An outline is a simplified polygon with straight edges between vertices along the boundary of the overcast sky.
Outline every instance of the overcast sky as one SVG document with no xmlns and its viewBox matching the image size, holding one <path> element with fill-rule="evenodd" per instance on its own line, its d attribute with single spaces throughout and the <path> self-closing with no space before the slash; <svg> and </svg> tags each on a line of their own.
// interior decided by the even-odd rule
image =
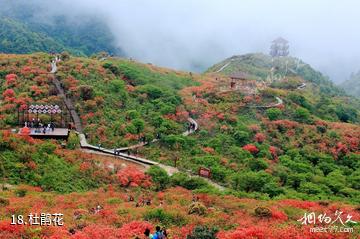
<svg viewBox="0 0 360 239">
<path fill-rule="evenodd" d="M 347 78 L 351 72 L 360 70 L 360 1 L 356 0 L 151 0 L 36 0 L 44 5 L 50 3 L 45 12 L 40 11 L 39 14 L 66 14 L 77 21 L 96 15 L 104 19 L 116 37 L 116 44 L 120 47 L 130 56 L 141 61 L 186 70 L 193 70 L 197 67 L 207 67 L 230 56 L 252 52 L 263 52 L 267 54 L 271 40 L 279 36 L 286 38 L 290 43 L 290 55 L 301 58 L 326 74 L 336 81 L 341 81 Z"/>
</svg>

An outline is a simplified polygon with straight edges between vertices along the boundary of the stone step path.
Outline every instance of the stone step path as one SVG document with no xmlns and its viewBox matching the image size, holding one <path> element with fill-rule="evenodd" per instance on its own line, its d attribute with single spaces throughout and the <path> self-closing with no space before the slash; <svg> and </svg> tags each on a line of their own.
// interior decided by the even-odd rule
<svg viewBox="0 0 360 239">
<path fill-rule="evenodd" d="M 59 57 L 57 55 L 54 60 L 51 62 L 51 66 L 52 68 L 50 73 L 54 74 L 53 82 L 55 86 L 59 96 L 62 98 L 65 105 L 68 110 L 69 111 L 75 125 L 75 127 L 77 131 L 82 133 L 84 131 L 83 130 L 80 118 L 78 115 L 72 102 L 69 98 L 67 98 L 62 86 L 61 85 L 60 81 L 58 79 L 55 74 L 57 71 L 57 65 L 56 63 L 60 61 Z"/>
<path fill-rule="evenodd" d="M 75 127 L 77 131 L 82 133 L 83 131 L 83 129 L 80 118 L 77 113 L 73 104 L 71 100 L 67 98 L 59 80 L 58 80 L 56 76 L 55 76 L 53 80 L 53 82 L 57 90 L 59 96 L 62 98 L 65 105 L 68 110 L 69 111 L 74 123 Z"/>
</svg>

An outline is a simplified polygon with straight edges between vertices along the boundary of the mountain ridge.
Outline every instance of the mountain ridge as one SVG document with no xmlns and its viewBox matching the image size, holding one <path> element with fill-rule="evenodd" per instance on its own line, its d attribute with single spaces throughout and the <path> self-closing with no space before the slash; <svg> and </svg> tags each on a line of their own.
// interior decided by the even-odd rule
<svg viewBox="0 0 360 239">
<path fill-rule="evenodd" d="M 67 20 L 67 17 L 63 15 L 57 15 L 47 19 L 39 18 L 35 9 L 29 4 L 14 2 L 10 4 L 5 4 L 5 8 L 0 10 L 0 23 L 2 31 L 0 34 L 0 52 L 21 54 L 22 53 L 47 52 L 57 52 L 68 51 L 73 54 L 81 56 L 88 56 L 100 52 L 106 52 L 112 55 L 124 56 L 124 52 L 114 44 L 114 36 L 103 21 L 97 18 L 92 18 L 75 24 L 74 20 Z"/>
<path fill-rule="evenodd" d="M 347 80 L 340 84 L 339 86 L 343 88 L 347 93 L 356 97 L 360 98 L 360 70 L 359 72 L 351 75 L 350 79 Z"/>
</svg>

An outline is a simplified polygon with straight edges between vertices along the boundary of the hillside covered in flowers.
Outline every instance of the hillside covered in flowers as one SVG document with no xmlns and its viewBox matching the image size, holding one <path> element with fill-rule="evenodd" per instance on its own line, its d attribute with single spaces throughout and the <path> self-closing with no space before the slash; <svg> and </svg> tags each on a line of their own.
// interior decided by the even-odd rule
<svg viewBox="0 0 360 239">
<path fill-rule="evenodd" d="M 357 238 L 359 234 L 359 222 L 360 176 L 360 111 L 359 102 L 343 93 L 311 68 L 298 75 L 290 74 L 270 83 L 260 75 L 268 69 L 266 65 L 251 67 L 245 62 L 240 70 L 248 71 L 249 77 L 240 83 L 230 79 L 229 74 L 210 72 L 203 74 L 175 71 L 125 59 L 113 58 L 78 58 L 62 53 L 56 74 L 48 74 L 53 56 L 42 53 L 27 55 L 0 55 L 0 175 L 2 186 L 0 193 L 0 238 L 144 238 L 144 231 L 159 225 L 166 228 L 170 238 L 279 238 L 279 234 L 284 238 Z M 170 175 L 160 167 L 143 165 L 81 149 L 76 132 L 71 132 L 68 140 L 41 140 L 16 134 L 18 110 L 26 109 L 28 104 L 63 104 L 53 83 L 55 77 L 59 80 L 67 96 L 74 104 L 88 141 L 110 149 L 135 145 L 142 141 L 153 142 L 130 153 L 170 166 L 176 166 L 180 172 Z M 313 233 L 300 219 L 313 212 L 317 215 L 329 215 L 333 221 L 340 210 L 344 222 L 337 220 L 334 225 L 353 227 L 354 233 Z M 43 212 L 64 214 L 64 227 L 45 227 L 25 225 L 11 225 L 12 215 L 26 215 Z M 211 180 L 222 186 L 224 190 L 212 187 L 206 180 L 190 176 L 198 173 L 200 166 L 211 170 Z M 197 122 L 199 129 L 193 134 L 185 135 L 189 116 Z M 39 115 L 44 123 L 49 120 L 49 115 Z"/>
</svg>

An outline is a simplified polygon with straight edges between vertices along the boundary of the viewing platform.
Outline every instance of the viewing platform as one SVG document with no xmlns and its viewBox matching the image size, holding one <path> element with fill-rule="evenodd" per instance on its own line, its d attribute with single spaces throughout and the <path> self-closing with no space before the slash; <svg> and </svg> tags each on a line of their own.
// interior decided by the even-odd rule
<svg viewBox="0 0 360 239">
<path fill-rule="evenodd" d="M 34 138 L 43 139 L 67 139 L 69 135 L 69 130 L 66 128 L 56 128 L 52 131 L 51 129 L 46 131 L 44 134 L 42 127 L 41 129 L 31 128 L 27 128 L 29 130 L 23 130 L 26 128 L 23 128 L 20 130 L 20 134 L 24 135 L 28 135 Z"/>
</svg>

